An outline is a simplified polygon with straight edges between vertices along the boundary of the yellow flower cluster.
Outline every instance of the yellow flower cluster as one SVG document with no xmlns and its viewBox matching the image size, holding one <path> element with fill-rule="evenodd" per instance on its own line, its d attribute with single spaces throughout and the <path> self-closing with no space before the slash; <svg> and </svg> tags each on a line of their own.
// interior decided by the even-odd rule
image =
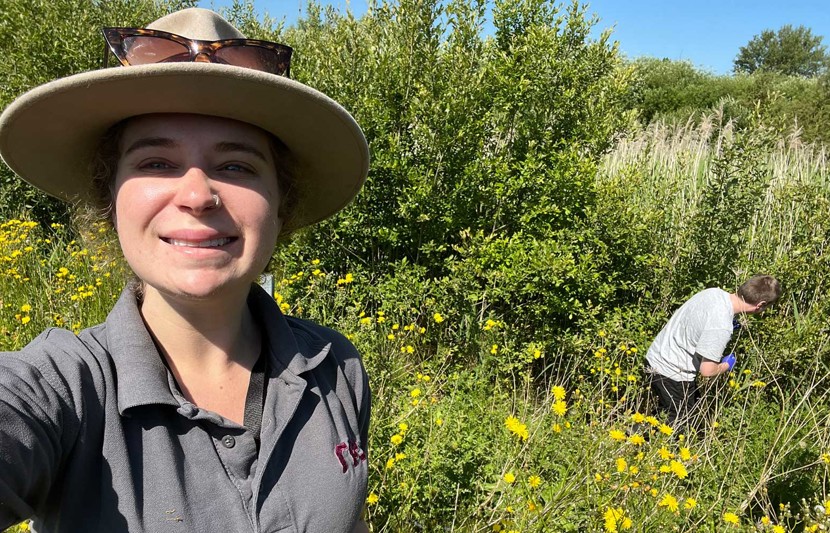
<svg viewBox="0 0 830 533">
<path fill-rule="evenodd" d="M 510 432 L 518 436 L 523 440 L 527 440 L 529 437 L 527 426 L 514 416 L 509 416 L 505 421 L 505 425 Z"/>
</svg>

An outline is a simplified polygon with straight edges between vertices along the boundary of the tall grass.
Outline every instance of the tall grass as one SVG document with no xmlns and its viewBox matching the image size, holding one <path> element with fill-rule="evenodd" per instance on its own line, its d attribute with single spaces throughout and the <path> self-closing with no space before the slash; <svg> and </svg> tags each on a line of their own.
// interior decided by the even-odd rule
<svg viewBox="0 0 830 533">
<path fill-rule="evenodd" d="M 712 114 L 699 123 L 690 122 L 685 125 L 668 125 L 658 122 L 650 125 L 638 133 L 621 140 L 615 149 L 605 156 L 598 178 L 599 186 L 622 186 L 626 188 L 627 200 L 639 210 L 660 212 L 666 217 L 662 226 L 656 227 L 655 252 L 670 259 L 670 263 L 675 264 L 690 244 L 683 239 L 688 239 L 707 188 L 716 178 L 714 162 L 725 156 L 725 149 L 735 146 L 736 138 L 733 122 L 723 122 L 722 114 Z M 743 250 L 744 258 L 760 258 L 773 264 L 781 262 L 798 250 L 799 238 L 827 238 L 821 233 L 826 226 L 809 225 L 817 204 L 827 206 L 830 199 L 830 157 L 825 146 L 802 143 L 796 129 L 782 139 L 775 138 L 765 145 L 752 162 L 763 169 L 764 191 L 756 200 L 751 218 L 745 220 L 742 241 L 734 244 Z M 808 192 L 813 196 L 808 203 L 802 195 Z"/>
</svg>

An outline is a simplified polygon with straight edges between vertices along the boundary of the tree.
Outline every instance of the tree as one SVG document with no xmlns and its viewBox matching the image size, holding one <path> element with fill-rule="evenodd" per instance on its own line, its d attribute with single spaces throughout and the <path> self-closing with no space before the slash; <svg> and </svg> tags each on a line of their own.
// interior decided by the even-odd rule
<svg viewBox="0 0 830 533">
<path fill-rule="evenodd" d="M 814 35 L 810 29 L 803 26 L 794 27 L 790 25 L 784 25 L 778 31 L 766 30 L 752 38 L 746 46 L 740 48 L 740 52 L 734 61 L 734 72 L 752 73 L 760 70 L 777 72 L 789 75 L 808 77 L 815 77 L 827 70 L 830 60 L 826 48 L 822 43 L 822 36 Z"/>
</svg>

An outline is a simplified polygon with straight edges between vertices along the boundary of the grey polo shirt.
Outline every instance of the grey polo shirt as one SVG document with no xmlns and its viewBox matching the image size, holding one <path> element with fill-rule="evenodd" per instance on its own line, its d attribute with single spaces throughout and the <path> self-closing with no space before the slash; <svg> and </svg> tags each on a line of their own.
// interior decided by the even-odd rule
<svg viewBox="0 0 830 533">
<path fill-rule="evenodd" d="M 366 449 L 370 402 L 367 377 L 355 348 L 341 334 L 306 321 L 282 315 L 272 298 L 257 286 L 253 286 L 247 304 L 264 326 L 263 353 L 269 356 L 259 450 L 252 431 L 184 400 L 143 323 L 133 294 L 126 289 L 105 322 L 77 335 L 61 329 L 48 329 L 20 352 L 0 353 L 0 529 L 32 516 L 38 533 L 91 531 L 96 532 L 349 532 L 358 519 L 366 497 L 367 479 Z"/>
</svg>

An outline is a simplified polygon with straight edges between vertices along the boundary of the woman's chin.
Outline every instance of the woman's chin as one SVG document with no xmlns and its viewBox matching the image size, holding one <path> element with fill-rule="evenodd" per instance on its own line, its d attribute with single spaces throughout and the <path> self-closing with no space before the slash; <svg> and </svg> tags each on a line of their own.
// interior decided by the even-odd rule
<svg viewBox="0 0 830 533">
<path fill-rule="evenodd" d="M 217 279 L 206 276 L 199 276 L 194 279 L 172 280 L 162 283 L 154 283 L 150 281 L 144 281 L 147 288 L 163 295 L 168 298 L 172 298 L 187 301 L 199 301 L 222 300 L 235 295 L 245 297 L 250 288 L 251 281 L 246 279 Z"/>
</svg>

